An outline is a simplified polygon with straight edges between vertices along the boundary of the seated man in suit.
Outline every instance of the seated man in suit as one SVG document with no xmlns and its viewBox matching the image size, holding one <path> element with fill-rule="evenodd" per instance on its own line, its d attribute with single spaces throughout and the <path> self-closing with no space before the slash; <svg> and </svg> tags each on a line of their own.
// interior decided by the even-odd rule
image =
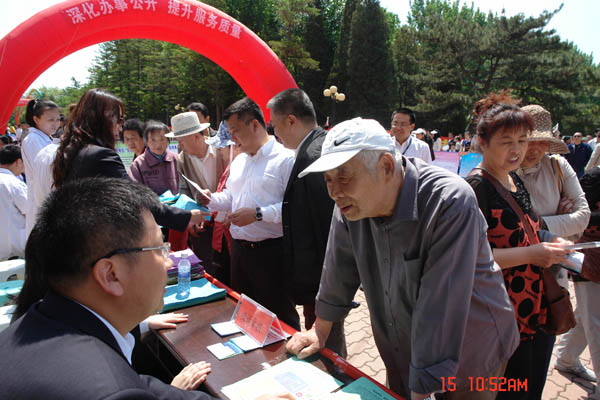
<svg viewBox="0 0 600 400">
<path fill-rule="evenodd" d="M 25 314 L 0 334 L 0 369 L 3 381 L 0 399 L 28 399 L 32 398 L 59 399 L 212 399 L 204 392 L 176 388 L 194 389 L 205 379 L 210 367 L 203 363 L 190 364 L 170 386 L 151 376 L 139 375 L 131 368 L 131 356 L 135 341 L 131 332 L 144 319 L 162 309 L 167 276 L 169 244 L 162 242 L 162 234 L 150 211 L 161 206 L 157 197 L 149 188 L 120 179 L 94 178 L 66 184 L 51 194 L 43 206 L 26 245 L 27 278 L 23 292 L 34 286 L 50 288 L 42 300 L 33 304 Z"/>
</svg>

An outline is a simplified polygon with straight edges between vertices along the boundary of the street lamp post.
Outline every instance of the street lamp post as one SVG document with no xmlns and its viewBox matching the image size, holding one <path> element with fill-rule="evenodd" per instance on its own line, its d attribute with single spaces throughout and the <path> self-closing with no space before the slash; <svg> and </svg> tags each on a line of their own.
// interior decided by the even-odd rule
<svg viewBox="0 0 600 400">
<path fill-rule="evenodd" d="M 330 125 L 331 126 L 335 125 L 335 115 L 336 103 L 345 101 L 346 95 L 343 93 L 338 92 L 338 88 L 332 85 L 329 89 L 324 89 L 323 93 L 324 97 L 328 97 L 331 98 L 332 102 L 331 118 Z"/>
</svg>

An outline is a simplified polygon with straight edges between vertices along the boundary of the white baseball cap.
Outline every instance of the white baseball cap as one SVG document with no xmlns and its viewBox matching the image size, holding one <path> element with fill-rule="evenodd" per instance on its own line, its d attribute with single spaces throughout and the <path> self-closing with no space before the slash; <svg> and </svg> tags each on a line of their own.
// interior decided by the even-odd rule
<svg viewBox="0 0 600 400">
<path fill-rule="evenodd" d="M 363 119 L 360 117 L 345 121 L 337 125 L 328 132 L 322 146 L 321 156 L 299 174 L 298 177 L 300 178 L 310 173 L 328 171 L 337 168 L 348 161 L 362 150 L 384 150 L 392 152 L 395 150 L 394 139 L 376 120 L 368 119 Z"/>
</svg>

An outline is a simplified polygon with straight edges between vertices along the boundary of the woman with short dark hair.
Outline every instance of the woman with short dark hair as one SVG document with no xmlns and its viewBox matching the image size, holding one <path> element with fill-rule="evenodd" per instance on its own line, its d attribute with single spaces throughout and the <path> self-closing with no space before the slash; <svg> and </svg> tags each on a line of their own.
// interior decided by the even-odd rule
<svg viewBox="0 0 600 400">
<path fill-rule="evenodd" d="M 565 260 L 566 251 L 563 245 L 571 243 L 539 229 L 539 218 L 533 210 L 529 195 L 522 181 L 514 171 L 519 167 L 526 154 L 529 134 L 535 127 L 530 116 L 519 108 L 507 92 L 497 94 L 493 93 L 475 104 L 474 113 L 478 121 L 477 126 L 478 144 L 483 157 L 481 164 L 471 172 L 466 179 L 473 188 L 478 199 L 479 205 L 488 225 L 487 237 L 493 250 L 494 259 L 503 271 L 505 286 L 514 308 L 521 339 L 520 345 L 507 363 L 505 377 L 509 379 L 527 380 L 528 391 L 499 392 L 498 398 L 525 399 L 541 399 L 553 343 L 552 337 L 540 331 L 540 326 L 546 322 L 547 306 L 542 297 L 545 289 L 542 279 L 542 270 Z M 528 236 L 529 229 L 533 232 L 534 238 Z M 520 210 L 513 209 L 511 203 L 515 204 Z M 524 216 L 524 222 L 518 212 Z"/>
</svg>

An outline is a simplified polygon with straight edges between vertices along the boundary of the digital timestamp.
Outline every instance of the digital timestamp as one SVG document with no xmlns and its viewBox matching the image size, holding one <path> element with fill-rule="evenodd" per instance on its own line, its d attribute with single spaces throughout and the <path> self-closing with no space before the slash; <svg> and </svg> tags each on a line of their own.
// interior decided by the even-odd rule
<svg viewBox="0 0 600 400">
<path fill-rule="evenodd" d="M 522 380 L 517 378 L 495 377 L 468 377 L 469 390 L 473 392 L 481 392 L 485 391 L 498 392 L 508 392 L 527 391 L 527 379 Z M 452 392 L 457 390 L 456 381 L 456 377 L 441 377 L 442 385 L 442 391 Z"/>
</svg>

